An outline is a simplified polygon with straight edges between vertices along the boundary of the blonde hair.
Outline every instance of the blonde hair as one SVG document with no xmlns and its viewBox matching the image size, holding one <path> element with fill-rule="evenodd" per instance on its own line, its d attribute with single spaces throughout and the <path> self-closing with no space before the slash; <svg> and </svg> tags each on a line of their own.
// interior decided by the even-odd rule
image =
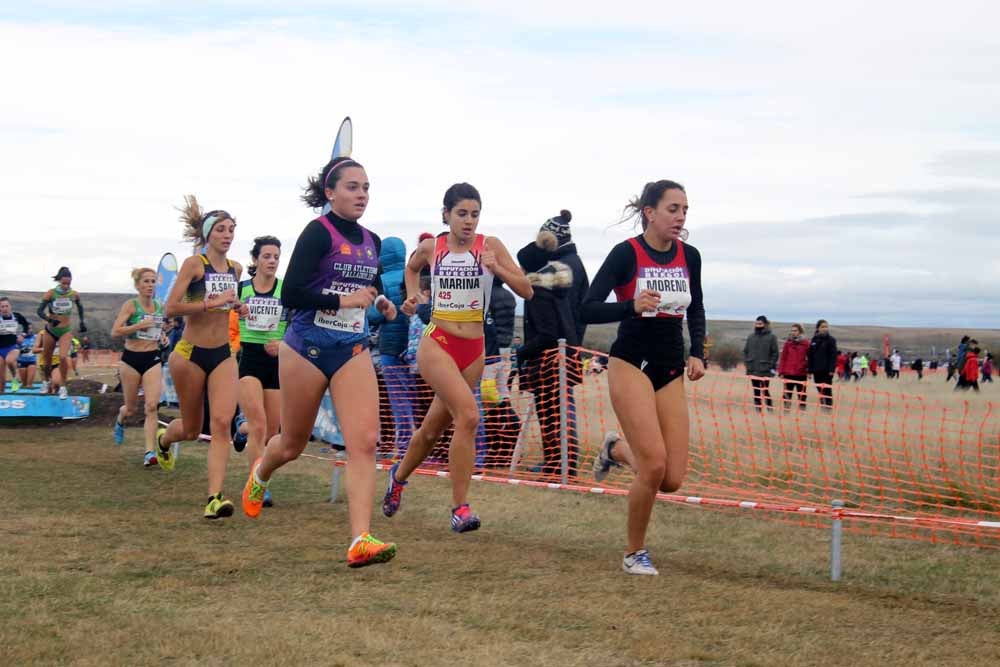
<svg viewBox="0 0 1000 667">
<path fill-rule="evenodd" d="M 131 275 L 135 286 L 137 286 L 141 279 L 143 275 L 147 273 L 151 273 L 156 275 L 156 271 L 151 268 L 145 267 L 141 267 L 139 268 L 135 268 L 131 271 Z"/>
<path fill-rule="evenodd" d="M 181 213 L 180 219 L 184 226 L 183 238 L 190 241 L 197 246 L 205 245 L 206 240 L 203 235 L 202 226 L 203 210 L 194 195 L 186 195 L 184 198 L 184 206 L 177 209 Z"/>
</svg>

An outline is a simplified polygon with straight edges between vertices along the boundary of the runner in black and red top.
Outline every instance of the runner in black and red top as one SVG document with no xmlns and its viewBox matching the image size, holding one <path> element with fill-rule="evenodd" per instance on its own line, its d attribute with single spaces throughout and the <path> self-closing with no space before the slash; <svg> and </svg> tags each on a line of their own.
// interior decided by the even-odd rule
<svg viewBox="0 0 1000 667">
<path fill-rule="evenodd" d="M 689 420 L 683 382 L 684 371 L 692 382 L 704 376 L 703 349 L 705 322 L 701 283 L 701 259 L 698 250 L 682 241 L 688 205 L 686 193 L 679 183 L 663 180 L 646 184 L 641 196 L 630 202 L 626 209 L 641 222 L 643 233 L 614 247 L 593 281 L 580 314 L 587 323 L 621 322 L 617 338 L 609 351 L 608 380 L 611 402 L 626 439 L 609 432 L 595 463 L 595 472 L 601 480 L 611 467 L 627 464 L 637 473 L 629 491 L 628 546 L 622 568 L 629 574 L 658 575 L 645 548 L 645 535 L 657 491 L 672 492 L 678 490 L 686 473 L 689 437 Z M 682 322 L 686 313 L 691 343 L 690 358 L 685 364 Z M 604 302 L 613 289 L 618 302 Z"/>
</svg>

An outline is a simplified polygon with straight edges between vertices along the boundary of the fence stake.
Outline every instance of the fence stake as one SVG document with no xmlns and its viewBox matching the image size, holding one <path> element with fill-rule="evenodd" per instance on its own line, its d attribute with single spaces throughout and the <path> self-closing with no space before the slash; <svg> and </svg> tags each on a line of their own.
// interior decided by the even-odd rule
<svg viewBox="0 0 1000 667">
<path fill-rule="evenodd" d="M 559 393 L 560 435 L 561 470 L 561 480 L 563 484 L 568 484 L 569 473 L 568 450 L 568 410 L 566 364 L 566 339 L 561 337 L 558 341 L 558 371 Z"/>
<path fill-rule="evenodd" d="M 338 502 L 339 498 L 343 468 L 338 462 L 345 460 L 345 451 L 337 450 L 334 455 L 335 459 L 331 479 L 330 503 L 334 503 Z"/>
<path fill-rule="evenodd" d="M 841 580 L 842 570 L 842 564 L 841 560 L 842 550 L 842 510 L 844 507 L 844 501 L 840 500 L 834 500 L 832 504 L 833 508 L 831 515 L 832 522 L 831 533 L 831 581 L 838 582 Z"/>
</svg>

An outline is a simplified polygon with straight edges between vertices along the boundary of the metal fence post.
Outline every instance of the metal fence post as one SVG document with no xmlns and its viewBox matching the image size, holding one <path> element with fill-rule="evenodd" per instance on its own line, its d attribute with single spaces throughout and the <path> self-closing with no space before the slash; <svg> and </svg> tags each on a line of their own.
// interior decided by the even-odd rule
<svg viewBox="0 0 1000 667">
<path fill-rule="evenodd" d="M 566 339 L 561 337 L 558 341 L 558 366 L 559 398 L 560 432 L 561 478 L 562 484 L 568 484 L 569 463 L 568 458 L 568 412 L 567 389 L 566 360 Z"/>
<path fill-rule="evenodd" d="M 334 455 L 335 458 L 332 472 L 330 496 L 329 503 L 337 503 L 339 499 L 343 470 L 343 466 L 338 464 L 346 458 L 345 452 L 341 450 L 337 450 Z"/>
<path fill-rule="evenodd" d="M 834 500 L 832 504 L 833 510 L 831 517 L 832 521 L 831 534 L 831 580 L 837 582 L 841 580 L 842 570 L 842 564 L 841 560 L 842 552 L 842 510 L 845 504 L 843 500 Z"/>
</svg>

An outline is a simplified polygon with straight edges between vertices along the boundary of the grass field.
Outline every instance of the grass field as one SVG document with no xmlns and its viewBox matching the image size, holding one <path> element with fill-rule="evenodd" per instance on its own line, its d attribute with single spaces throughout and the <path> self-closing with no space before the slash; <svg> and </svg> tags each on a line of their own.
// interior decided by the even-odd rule
<svg viewBox="0 0 1000 667">
<path fill-rule="evenodd" d="M 329 463 L 303 459 L 279 473 L 273 485 L 277 506 L 255 522 L 239 515 L 220 523 L 200 518 L 205 492 L 205 448 L 187 444 L 174 474 L 142 469 L 138 428 L 130 431 L 124 448 L 113 447 L 107 428 L 68 426 L 0 431 L 0 504 L 0 654 L 3 664 L 45 664 L 608 665 L 996 665 L 1000 660 L 1000 552 L 846 536 L 843 583 L 828 581 L 828 532 L 685 507 L 659 506 L 655 510 L 649 546 L 662 575 L 656 578 L 629 577 L 619 572 L 624 523 L 624 499 L 477 484 L 472 498 L 485 523 L 481 532 L 455 537 L 447 528 L 449 489 L 445 480 L 418 477 L 407 493 L 403 511 L 391 521 L 376 515 L 374 534 L 399 542 L 399 556 L 392 563 L 352 572 L 345 566 L 346 506 L 326 503 Z M 235 497 L 246 472 L 246 461 L 234 455 L 226 490 Z"/>
</svg>

